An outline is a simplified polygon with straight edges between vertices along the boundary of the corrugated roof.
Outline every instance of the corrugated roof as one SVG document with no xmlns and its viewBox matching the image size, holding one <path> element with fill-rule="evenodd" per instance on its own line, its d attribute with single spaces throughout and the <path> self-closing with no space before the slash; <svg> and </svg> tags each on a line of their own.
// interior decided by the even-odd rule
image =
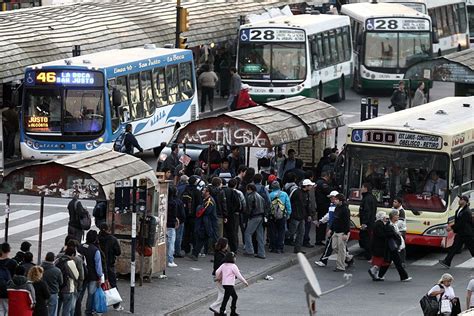
<svg viewBox="0 0 474 316">
<path fill-rule="evenodd" d="M 25 67 L 33 64 L 37 64 L 70 57 L 73 45 L 81 45 L 81 53 L 86 54 L 111 49 L 137 47 L 147 43 L 153 43 L 159 46 L 175 42 L 175 30 L 176 10 L 174 2 L 148 1 L 119 1 L 109 2 L 95 2 L 56 6 L 37 7 L 0 13 L 0 83 L 21 79 Z M 191 47 L 216 42 L 223 42 L 235 39 L 238 27 L 238 16 L 262 12 L 269 7 L 281 6 L 295 1 L 266 0 L 261 2 L 251 1 L 236 1 L 232 2 L 218 1 L 213 2 L 201 1 L 190 1 L 181 3 L 190 10 L 190 31 L 185 34 Z"/>
<path fill-rule="evenodd" d="M 449 61 L 458 63 L 469 68 L 472 71 L 474 71 L 474 48 L 470 48 L 465 50 L 449 54 L 442 57 L 440 57 Z"/>
</svg>

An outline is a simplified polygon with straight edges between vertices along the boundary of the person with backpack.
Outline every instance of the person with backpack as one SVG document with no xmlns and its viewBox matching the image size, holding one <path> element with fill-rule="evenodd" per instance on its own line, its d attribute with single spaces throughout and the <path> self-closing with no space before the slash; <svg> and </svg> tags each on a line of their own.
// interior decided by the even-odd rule
<svg viewBox="0 0 474 316">
<path fill-rule="evenodd" d="M 197 186 L 200 179 L 194 175 L 189 178 L 188 183 L 180 197 L 183 204 L 185 214 L 186 218 L 184 225 L 184 232 L 183 236 L 182 247 L 186 254 L 190 254 L 192 247 L 194 243 L 194 236 L 195 214 L 197 207 L 201 204 L 202 200 L 201 193 Z"/>
<path fill-rule="evenodd" d="M 11 250 L 9 243 L 3 242 L 0 247 L 1 252 L 0 259 L 0 315 L 4 316 L 8 316 L 8 297 L 7 288 L 8 284 L 11 280 L 17 266 L 18 266 L 17 262 L 9 257 Z"/>
<path fill-rule="evenodd" d="M 121 251 L 120 244 L 118 240 L 115 236 L 111 234 L 109 227 L 106 223 L 100 224 L 99 240 L 99 244 L 100 248 L 105 255 L 106 269 L 109 283 L 111 288 L 117 288 L 117 280 L 115 268 L 116 257 L 120 256 L 122 252 Z M 112 306 L 117 311 L 125 310 L 120 303 L 117 303 Z"/>
<path fill-rule="evenodd" d="M 295 182 L 297 177 L 291 173 L 287 174 L 287 178 L 289 182 L 285 184 L 284 189 L 288 195 L 290 199 L 291 207 L 292 211 L 289 217 L 288 228 L 288 243 L 292 243 L 294 246 L 294 254 L 299 252 L 304 253 L 301 249 L 303 243 L 304 233 L 304 224 L 306 219 L 308 215 L 305 207 L 304 200 L 303 191 L 298 186 Z"/>
<path fill-rule="evenodd" d="M 48 287 L 50 294 L 50 298 L 48 304 L 49 316 L 56 316 L 58 309 L 58 295 L 60 287 L 63 282 L 63 278 L 61 270 L 54 265 L 55 258 L 55 254 L 52 252 L 48 252 L 46 255 L 44 260 L 41 265 L 44 271 L 43 275 L 43 279 L 46 283 Z"/>
<path fill-rule="evenodd" d="M 33 307 L 35 306 L 36 300 L 35 290 L 33 284 L 26 278 L 25 273 L 25 269 L 21 266 L 17 266 L 14 274 L 7 287 L 8 295 L 8 315 L 23 316 L 33 316 Z"/>
<path fill-rule="evenodd" d="M 292 211 L 290 200 L 288 194 L 285 192 L 280 190 L 280 185 L 278 181 L 273 181 L 270 186 L 271 188 L 270 196 L 271 204 L 269 218 L 270 247 L 270 252 L 274 252 L 279 254 L 283 253 L 284 249 L 285 228 L 285 224 Z"/>
<path fill-rule="evenodd" d="M 14 260 L 16 261 L 18 265 L 21 265 L 23 263 L 24 259 L 25 253 L 30 251 L 31 247 L 31 243 L 27 242 L 29 241 L 24 241 L 21 243 L 20 250 L 21 251 L 18 251 L 13 259 Z"/>
<path fill-rule="evenodd" d="M 248 219 L 247 226 L 245 232 L 245 246 L 244 255 L 249 256 L 255 256 L 256 258 L 265 259 L 265 242 L 264 238 L 263 225 L 265 213 L 264 199 L 258 193 L 255 184 L 251 183 L 246 186 L 247 194 L 246 200 L 247 208 L 247 212 Z M 254 253 L 254 249 L 252 241 L 252 234 L 256 232 L 256 236 L 258 247 L 257 254 Z"/>
<path fill-rule="evenodd" d="M 225 226 L 225 235 L 227 236 L 229 247 L 231 251 L 236 252 L 238 248 L 239 239 L 238 238 L 238 234 L 240 218 L 241 213 L 245 204 L 245 198 L 240 191 L 236 190 L 237 182 L 235 179 L 230 179 L 226 187 L 224 187 L 224 192 L 226 196 L 227 205 L 228 213 L 228 220 Z"/>
<path fill-rule="evenodd" d="M 79 194 L 75 193 L 72 200 L 69 203 L 67 207 L 69 212 L 68 235 L 72 236 L 77 241 L 81 242 L 83 235 L 85 230 L 89 230 L 91 226 L 91 218 L 89 212 L 83 207 L 81 203 L 78 199 L 78 195 Z"/>
<path fill-rule="evenodd" d="M 227 221 L 227 203 L 225 194 L 222 188 L 222 179 L 218 178 L 219 177 L 214 177 L 211 182 L 211 186 L 210 187 L 211 191 L 211 195 L 216 202 L 217 220 L 217 225 L 216 230 L 219 237 L 223 237 L 224 225 Z"/>
<path fill-rule="evenodd" d="M 78 289 L 77 287 L 79 278 L 79 272 L 77 269 L 76 264 L 73 258 L 75 254 L 74 248 L 67 247 L 63 255 L 56 260 L 56 265 L 61 271 L 63 281 L 60 287 L 60 291 L 59 295 L 61 310 L 61 316 L 72 316 L 74 315 L 76 296 Z"/>
<path fill-rule="evenodd" d="M 103 223 L 106 223 L 107 209 L 107 202 L 105 201 L 96 201 L 96 204 L 93 210 L 93 214 L 95 221 L 95 226 L 98 227 Z"/>
<path fill-rule="evenodd" d="M 125 130 L 125 134 L 123 137 L 122 145 L 120 151 L 124 153 L 126 153 L 132 155 L 134 154 L 134 148 L 136 148 L 141 152 L 143 152 L 143 150 L 135 137 L 132 132 L 132 124 L 128 123 L 126 126 Z"/>
</svg>

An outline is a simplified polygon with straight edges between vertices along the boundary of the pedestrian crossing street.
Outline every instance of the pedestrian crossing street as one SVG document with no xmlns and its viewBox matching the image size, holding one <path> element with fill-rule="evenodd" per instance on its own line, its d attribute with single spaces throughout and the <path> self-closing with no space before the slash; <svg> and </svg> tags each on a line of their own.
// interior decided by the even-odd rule
<svg viewBox="0 0 474 316">
<path fill-rule="evenodd" d="M 424 267 L 434 267 L 438 265 L 438 261 L 443 259 L 446 257 L 446 253 L 442 252 L 437 252 L 435 253 L 428 253 L 421 258 L 416 260 L 412 260 L 411 261 L 409 257 L 407 261 L 407 266 Z M 462 269 L 474 269 L 474 258 L 471 258 L 469 251 L 465 250 L 463 253 L 455 256 L 452 264 L 451 269 L 455 268 Z M 355 255 L 361 253 L 361 249 L 357 243 L 355 243 L 348 248 L 350 254 Z M 329 258 L 329 260 L 336 261 L 336 254 L 332 254 Z"/>
</svg>

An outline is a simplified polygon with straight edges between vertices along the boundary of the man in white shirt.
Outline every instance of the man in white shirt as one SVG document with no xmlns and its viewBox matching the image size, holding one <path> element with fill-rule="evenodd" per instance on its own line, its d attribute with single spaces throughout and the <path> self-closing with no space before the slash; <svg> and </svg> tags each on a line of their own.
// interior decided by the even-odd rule
<svg viewBox="0 0 474 316">
<path fill-rule="evenodd" d="M 428 179 L 424 187 L 424 192 L 428 192 L 432 194 L 433 195 L 438 195 L 442 197 L 444 197 L 447 187 L 447 181 L 444 179 L 440 178 L 436 170 L 432 170 L 430 173 L 430 179 Z"/>
</svg>

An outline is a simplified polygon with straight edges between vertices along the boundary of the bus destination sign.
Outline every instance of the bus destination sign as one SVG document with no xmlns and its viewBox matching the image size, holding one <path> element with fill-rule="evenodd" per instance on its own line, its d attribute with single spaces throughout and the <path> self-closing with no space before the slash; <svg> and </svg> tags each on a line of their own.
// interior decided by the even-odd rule
<svg viewBox="0 0 474 316">
<path fill-rule="evenodd" d="M 439 136 L 422 134 L 409 132 L 394 131 L 374 130 L 366 130 L 356 129 L 352 131 L 351 139 L 353 143 L 365 143 L 381 145 L 405 147 L 427 149 L 433 149 L 438 150 L 442 149 L 443 143 L 442 137 Z"/>
<path fill-rule="evenodd" d="M 302 30 L 278 28 L 272 29 L 258 28 L 260 29 L 242 29 L 240 32 L 240 41 L 243 42 L 305 42 L 305 32 Z"/>
<path fill-rule="evenodd" d="M 430 31 L 430 25 L 429 20 L 425 19 L 407 18 L 374 18 L 366 20 L 366 30 L 369 31 Z"/>
<path fill-rule="evenodd" d="M 63 85 L 86 86 L 103 86 L 103 78 L 102 74 L 98 72 L 65 70 L 59 70 L 53 69 L 51 70 L 46 70 L 28 71 L 26 74 L 25 83 L 30 86 L 51 85 Z"/>
</svg>

